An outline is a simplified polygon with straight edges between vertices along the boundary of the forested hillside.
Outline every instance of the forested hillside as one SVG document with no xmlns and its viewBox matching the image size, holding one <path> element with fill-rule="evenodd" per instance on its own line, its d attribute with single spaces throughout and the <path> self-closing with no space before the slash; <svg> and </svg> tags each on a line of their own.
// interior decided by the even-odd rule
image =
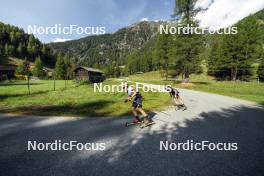
<svg viewBox="0 0 264 176">
<path fill-rule="evenodd" d="M 131 74 L 142 71 L 144 72 L 152 70 L 161 70 L 165 78 L 181 76 L 185 81 L 189 81 L 189 75 L 193 73 L 201 73 L 203 72 L 212 76 L 219 80 L 241 80 L 246 81 L 258 78 L 263 81 L 264 79 L 264 9 L 255 14 L 245 18 L 232 26 L 237 26 L 238 34 L 234 35 L 227 34 L 225 35 L 213 35 L 209 34 L 203 35 L 197 35 L 193 34 L 183 35 L 158 34 L 153 38 L 154 42 L 150 42 L 152 46 L 148 46 L 146 50 L 140 50 L 130 55 L 126 66 L 126 73 Z M 191 16 L 187 17 L 188 14 L 180 13 L 183 9 L 177 9 L 179 10 L 174 12 L 174 15 L 182 19 L 183 23 L 188 24 L 199 25 L 195 20 L 189 20 L 194 18 L 195 13 Z M 198 9 L 192 9 L 195 11 Z"/>
<path fill-rule="evenodd" d="M 202 36 L 193 34 L 191 35 L 159 35 L 155 43 L 154 51 L 154 55 L 160 62 L 160 68 L 163 72 L 165 78 L 183 75 L 184 81 L 189 81 L 189 75 L 193 73 L 199 73 L 203 72 L 213 76 L 219 80 L 240 80 L 247 81 L 258 78 L 263 81 L 264 77 L 264 73 L 263 69 L 264 65 L 264 23 L 263 19 L 264 15 L 264 9 L 256 14 L 248 16 L 232 26 L 237 26 L 238 33 L 234 35 L 226 34 L 217 35 L 207 34 Z M 188 15 L 188 13 L 177 13 L 183 10 L 178 8 L 175 12 L 182 20 L 186 24 L 196 24 L 195 20 L 189 20 L 194 19 L 193 16 L 185 17 L 187 19 L 184 19 L 184 15 Z M 197 9 L 191 9 L 194 11 Z"/>
<path fill-rule="evenodd" d="M 108 34 L 96 36 L 90 36 L 77 40 L 70 41 L 59 43 L 53 43 L 49 44 L 54 50 L 59 51 L 65 53 L 70 53 L 75 59 L 76 63 L 80 65 L 91 66 L 100 68 L 104 68 L 107 66 L 111 67 L 115 67 L 120 66 L 126 64 L 127 56 L 135 51 L 145 50 L 146 47 L 158 30 L 160 22 L 140 22 L 127 27 L 123 28 L 112 34 Z"/>
<path fill-rule="evenodd" d="M 126 74 L 127 75 L 139 72 L 146 72 L 154 70 L 161 70 L 164 78 L 182 76 L 187 82 L 190 74 L 203 72 L 213 76 L 220 80 L 249 80 L 258 76 L 261 80 L 264 79 L 264 72 L 262 68 L 264 68 L 263 54 L 264 36 L 264 9 L 255 14 L 247 17 L 235 24 L 238 29 L 238 34 L 234 35 L 174 35 L 162 35 L 158 34 L 158 28 L 161 22 L 141 22 L 122 29 L 113 34 L 108 34 L 97 36 L 91 36 L 77 40 L 60 43 L 53 43 L 49 44 L 54 50 L 70 54 L 78 65 L 90 66 L 103 69 L 107 76 L 116 77 Z M 184 24 L 200 25 L 194 19 L 198 9 L 191 9 L 195 12 L 190 16 L 186 16 L 181 9 L 175 10 L 173 16 L 180 18 Z"/>
<path fill-rule="evenodd" d="M 238 35 L 216 35 L 211 38 L 210 45 L 210 56 L 208 62 L 208 72 L 209 74 L 221 79 L 225 79 L 227 78 L 233 80 L 247 80 L 255 74 L 254 64 L 259 64 L 263 60 L 264 28 L 263 21 L 256 15 L 252 15 L 235 24 L 238 28 Z M 263 10 L 262 12 L 257 14 L 263 14 Z"/>
<path fill-rule="evenodd" d="M 0 21 L 0 56 L 10 57 L 14 57 L 22 59 L 26 59 L 29 61 L 34 62 L 37 57 L 40 57 L 44 65 L 51 67 L 54 67 L 56 60 L 55 54 L 53 54 L 52 50 L 47 46 L 43 44 L 36 38 L 32 35 L 30 35 L 24 32 L 23 29 L 19 29 L 19 28 L 11 25 L 2 23 Z M 4 57 L 0 58 L 4 60 Z"/>
</svg>

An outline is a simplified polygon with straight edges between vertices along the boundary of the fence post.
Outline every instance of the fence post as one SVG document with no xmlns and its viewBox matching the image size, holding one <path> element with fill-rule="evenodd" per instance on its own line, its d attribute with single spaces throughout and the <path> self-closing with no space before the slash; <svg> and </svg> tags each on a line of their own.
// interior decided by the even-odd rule
<svg viewBox="0 0 264 176">
<path fill-rule="evenodd" d="M 55 72 L 53 70 L 53 89 L 55 92 Z"/>
<path fill-rule="evenodd" d="M 30 86 L 29 79 L 30 81 L 30 76 L 28 74 L 27 78 L 28 82 L 28 93 L 30 96 Z"/>
</svg>

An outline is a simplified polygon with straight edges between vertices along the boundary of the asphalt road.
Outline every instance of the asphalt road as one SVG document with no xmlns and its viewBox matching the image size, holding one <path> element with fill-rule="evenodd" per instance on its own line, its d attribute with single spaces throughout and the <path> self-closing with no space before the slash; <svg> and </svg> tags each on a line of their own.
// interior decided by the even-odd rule
<svg viewBox="0 0 264 176">
<path fill-rule="evenodd" d="M 0 176 L 14 175 L 24 176 L 37 175 L 89 175 L 93 176 L 100 175 L 123 175 L 150 176 L 157 175 L 163 176 L 168 175 L 195 175 L 218 176 L 241 175 L 264 176 L 264 108 L 247 102 L 222 96 L 185 90 L 180 91 L 189 109 L 185 111 L 175 111 L 172 107 L 163 112 L 152 112 L 151 115 L 156 124 L 152 126 L 141 129 L 137 126 L 125 127 L 124 123 L 132 117 L 116 118 L 80 118 L 58 117 L 12 116 L 0 115 Z M 105 143 L 105 151 L 98 150 L 90 151 L 85 150 L 59 151 L 50 150 L 46 151 L 27 151 L 28 141 L 34 141 L 46 143 L 60 140 L 64 142 L 77 141 L 81 143 Z M 215 143 L 237 143 L 238 150 L 232 151 L 215 151 L 206 150 L 202 151 L 190 150 L 160 150 L 160 141 L 168 141 L 172 143 L 185 142 L 190 139 L 196 142 L 207 141 Z"/>
</svg>

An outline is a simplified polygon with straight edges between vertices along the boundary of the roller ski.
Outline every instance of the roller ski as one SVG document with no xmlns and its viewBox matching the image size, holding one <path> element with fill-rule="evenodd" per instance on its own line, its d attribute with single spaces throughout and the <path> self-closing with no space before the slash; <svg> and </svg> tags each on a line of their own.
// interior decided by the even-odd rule
<svg viewBox="0 0 264 176">
<path fill-rule="evenodd" d="M 152 122 L 143 123 L 139 125 L 140 128 L 144 128 L 152 125 L 156 123 L 154 121 L 150 121 Z"/>
<path fill-rule="evenodd" d="M 139 125 L 143 123 L 143 121 L 140 121 L 136 122 L 126 122 L 125 125 L 126 127 L 135 125 Z"/>
<path fill-rule="evenodd" d="M 125 125 L 126 127 L 136 125 L 142 124 L 144 121 L 140 120 L 138 117 L 134 117 L 136 118 L 132 121 L 134 122 L 126 122 Z"/>
<path fill-rule="evenodd" d="M 188 109 L 187 108 L 184 104 L 182 105 L 175 105 L 175 111 L 180 110 L 184 111 Z"/>
<path fill-rule="evenodd" d="M 150 120 L 148 116 L 144 117 L 144 122 L 138 126 L 140 127 L 141 128 L 142 128 L 155 124 L 155 122 L 151 120 Z"/>
</svg>

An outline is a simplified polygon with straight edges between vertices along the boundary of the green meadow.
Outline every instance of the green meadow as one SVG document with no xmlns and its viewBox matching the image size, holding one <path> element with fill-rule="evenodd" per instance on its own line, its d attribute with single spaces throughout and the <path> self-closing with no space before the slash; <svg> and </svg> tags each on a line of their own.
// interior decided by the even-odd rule
<svg viewBox="0 0 264 176">
<path fill-rule="evenodd" d="M 53 90 L 53 80 L 38 80 L 34 81 L 31 81 L 30 86 L 31 95 L 28 94 L 27 81 L 0 82 L 0 113 L 36 114 L 37 115 L 53 115 L 76 116 L 108 116 L 112 117 L 124 115 L 129 115 L 131 112 L 131 102 L 123 103 L 126 98 L 126 93 L 108 92 L 107 93 L 101 92 L 94 92 L 94 88 L 92 84 L 87 84 L 79 85 L 72 81 L 67 81 L 65 87 L 65 81 L 62 80 L 56 81 L 56 91 Z M 143 93 L 143 106 L 148 112 L 159 109 L 170 103 L 169 95 L 162 93 L 153 93 Z M 119 84 L 121 83 L 113 80 L 108 80 L 103 83 L 103 85 L 107 85 Z"/>
<path fill-rule="evenodd" d="M 28 93 L 27 81 L 12 81 L 0 82 L 0 113 L 9 113 L 28 114 L 43 115 L 78 116 L 114 117 L 116 116 L 131 115 L 131 102 L 125 103 L 126 93 L 110 92 L 95 92 L 93 84 L 82 84 L 80 85 L 70 79 L 69 81 L 57 80 L 55 83 L 56 90 L 54 92 L 54 84 L 53 80 L 36 80 L 34 81 L 30 81 L 30 96 Z M 127 80 L 131 81 L 131 83 L 138 82 L 152 83 L 153 84 L 172 85 L 175 87 L 188 89 L 218 94 L 233 97 L 258 103 L 264 105 L 264 84 L 256 82 L 243 82 L 221 81 L 216 81 L 211 77 L 204 75 L 191 75 L 191 82 L 187 84 L 183 84 L 179 81 L 175 80 L 167 80 L 162 79 L 159 72 L 149 72 L 149 73 L 134 75 L 130 76 Z M 149 112 L 163 109 L 172 102 L 171 101 L 167 93 L 142 92 L 144 98 L 143 103 L 143 107 Z M 104 85 L 117 85 L 121 83 L 121 80 L 115 79 L 109 79 L 102 84 Z"/>
</svg>

